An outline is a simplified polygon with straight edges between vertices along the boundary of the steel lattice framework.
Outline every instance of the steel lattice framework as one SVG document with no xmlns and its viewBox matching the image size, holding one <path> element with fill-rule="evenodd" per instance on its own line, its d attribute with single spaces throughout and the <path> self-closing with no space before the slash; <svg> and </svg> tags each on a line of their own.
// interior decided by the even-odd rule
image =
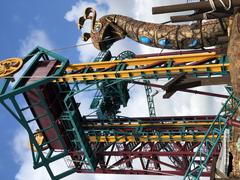
<svg viewBox="0 0 240 180">
<path fill-rule="evenodd" d="M 229 96 L 218 115 L 198 116 L 176 116 L 156 117 L 151 87 L 158 86 L 167 92 L 163 98 L 170 98 L 176 91 L 197 92 L 187 88 L 208 85 L 225 84 L 229 82 L 229 63 L 226 55 L 221 54 L 214 50 L 209 51 L 188 51 L 181 54 L 174 53 L 170 54 L 140 56 L 128 51 L 122 53 L 118 56 L 112 56 L 109 51 L 100 53 L 92 63 L 69 64 L 69 60 L 55 53 L 38 46 L 23 59 L 24 64 L 30 61 L 32 62 L 14 86 L 9 85 L 14 76 L 5 77 L 5 82 L 0 91 L 0 102 L 27 131 L 30 139 L 34 168 L 45 167 L 52 179 L 60 179 L 75 172 L 86 173 L 137 174 L 162 175 L 185 175 L 185 179 L 197 179 L 201 176 L 209 176 L 219 153 L 224 130 L 227 126 L 228 119 L 232 117 L 239 106 L 239 99 L 235 97 L 234 92 L 228 87 Z M 145 86 L 150 117 L 123 117 L 118 113 L 121 106 L 126 107 L 129 99 L 128 87 L 130 83 L 140 84 Z M 75 98 L 77 94 L 84 92 L 92 88 L 97 88 L 90 107 L 96 112 L 89 116 L 81 116 L 81 109 Z M 60 159 L 65 159 L 69 166 L 68 170 L 59 174 L 53 174 L 50 164 Z M 170 80 L 164 85 L 152 85 L 150 79 L 156 79 L 165 78 Z M 227 96 L 205 92 L 197 93 L 225 98 Z"/>
</svg>

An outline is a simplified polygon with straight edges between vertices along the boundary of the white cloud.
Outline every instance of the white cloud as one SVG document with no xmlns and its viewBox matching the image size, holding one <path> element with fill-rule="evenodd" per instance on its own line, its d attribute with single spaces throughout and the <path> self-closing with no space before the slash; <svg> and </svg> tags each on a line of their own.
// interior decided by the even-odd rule
<svg viewBox="0 0 240 180">
<path fill-rule="evenodd" d="M 32 51 L 36 46 L 40 46 L 46 48 L 46 49 L 51 50 L 54 48 L 54 44 L 50 39 L 45 31 L 40 29 L 35 29 L 31 31 L 30 31 L 29 35 L 19 41 L 20 47 L 18 51 L 18 53 L 19 57 L 23 58 L 24 57 Z M 9 84 L 12 86 L 13 86 L 25 71 L 31 62 L 30 61 L 26 63 L 25 63 L 23 67 L 15 74 L 14 73 L 15 81 L 15 82 Z"/>
<path fill-rule="evenodd" d="M 53 43 L 48 36 L 44 30 L 40 30 L 34 29 L 36 30 L 32 30 L 27 37 L 22 40 L 20 40 L 20 47 L 19 54 L 20 56 L 24 56 L 31 51 L 34 47 L 39 46 L 45 47 L 45 48 L 50 50 L 53 49 L 54 46 Z"/>
<path fill-rule="evenodd" d="M 130 98 L 127 107 L 121 109 L 121 112 L 123 116 L 137 117 L 141 117 L 148 116 L 148 109 L 147 102 L 146 98 L 142 98 L 145 96 L 145 90 L 143 86 L 141 86 L 135 85 L 130 91 Z"/>
<path fill-rule="evenodd" d="M 15 177 L 16 180 L 30 179 L 28 178 L 30 177 L 33 179 L 37 179 L 38 177 L 42 177 L 42 179 L 47 179 L 47 173 L 46 173 L 44 168 L 34 171 L 33 169 L 33 165 L 31 155 L 29 148 L 28 136 L 25 130 L 21 129 L 19 129 L 16 131 L 16 135 L 13 141 L 15 154 L 15 157 L 14 157 L 18 164 L 20 164 L 20 168 L 18 172 Z"/>
</svg>

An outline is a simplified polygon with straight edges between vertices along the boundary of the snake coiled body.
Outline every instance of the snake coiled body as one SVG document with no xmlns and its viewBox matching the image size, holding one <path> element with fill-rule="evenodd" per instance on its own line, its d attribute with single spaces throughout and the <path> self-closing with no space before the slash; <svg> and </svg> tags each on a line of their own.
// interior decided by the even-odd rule
<svg viewBox="0 0 240 180">
<path fill-rule="evenodd" d="M 118 15 L 109 15 L 101 17 L 99 20 L 96 20 L 96 14 L 95 10 L 91 9 L 91 12 L 95 16 L 89 16 L 89 13 L 83 18 L 88 19 L 92 19 L 93 23 L 91 33 L 84 33 L 84 39 L 87 40 L 91 38 L 94 45 L 97 49 L 102 50 L 106 50 L 110 48 L 113 43 L 117 41 L 126 37 L 126 36 L 139 43 L 154 47 L 162 48 L 167 49 L 194 49 L 212 46 L 220 45 L 219 37 L 227 35 L 226 31 L 228 24 L 227 20 L 221 20 L 221 24 L 219 20 L 208 20 L 201 24 L 185 25 L 171 25 L 151 23 L 136 20 L 126 16 Z M 79 21 L 80 29 L 85 21 Z M 89 8 L 87 12 L 90 12 L 90 11 Z"/>
</svg>

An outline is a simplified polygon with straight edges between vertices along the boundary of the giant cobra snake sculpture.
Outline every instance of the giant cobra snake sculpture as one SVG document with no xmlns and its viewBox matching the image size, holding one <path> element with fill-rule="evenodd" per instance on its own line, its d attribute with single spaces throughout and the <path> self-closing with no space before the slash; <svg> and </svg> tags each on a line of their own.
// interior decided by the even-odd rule
<svg viewBox="0 0 240 180">
<path fill-rule="evenodd" d="M 91 8 L 86 8 L 84 16 L 80 17 L 78 26 L 81 30 L 85 21 L 88 19 L 92 20 L 91 33 L 83 33 L 82 37 L 84 41 L 88 41 L 91 37 L 94 47 L 102 51 L 109 49 L 112 45 L 115 42 L 126 37 L 126 36 L 139 43 L 154 47 L 162 48 L 167 49 L 194 49 L 212 46 L 215 46 L 223 44 L 218 40 L 222 36 L 227 36 L 227 31 L 228 21 L 225 19 L 221 21 L 217 20 L 208 20 L 201 24 L 189 25 L 173 25 L 159 24 L 144 22 L 132 19 L 126 16 L 118 15 L 110 15 L 104 16 L 97 20 L 96 19 L 96 13 L 95 9 Z"/>
</svg>

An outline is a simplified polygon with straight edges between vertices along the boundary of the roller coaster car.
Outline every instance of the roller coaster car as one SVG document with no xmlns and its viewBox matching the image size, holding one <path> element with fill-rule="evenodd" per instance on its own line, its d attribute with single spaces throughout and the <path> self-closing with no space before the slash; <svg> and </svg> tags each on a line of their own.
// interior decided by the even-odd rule
<svg viewBox="0 0 240 180">
<path fill-rule="evenodd" d="M 97 87 L 98 89 L 92 102 L 90 106 L 91 109 L 97 109 L 97 115 L 99 119 L 114 119 L 116 115 L 119 111 L 121 105 L 125 108 L 130 97 L 129 94 L 127 87 L 128 83 L 124 81 L 117 82 L 116 80 L 106 80 L 101 82 L 99 82 Z M 128 58 L 132 58 L 136 55 L 135 54 L 129 51 L 125 51 L 121 53 L 116 57 L 112 57 L 112 56 L 110 51 L 101 51 L 95 59 L 95 62 L 115 60 L 122 60 Z M 125 65 L 121 65 L 120 69 L 125 68 Z"/>
<path fill-rule="evenodd" d="M 122 82 L 114 84 L 111 84 L 114 82 L 110 80 L 107 81 L 104 81 L 100 86 L 100 90 L 103 97 L 98 109 L 97 114 L 100 119 L 109 118 L 115 118 L 116 115 L 119 111 L 121 105 L 123 105 L 123 107 L 126 107 L 129 99 L 130 98 L 127 87 L 128 83 L 126 82 Z"/>
</svg>

